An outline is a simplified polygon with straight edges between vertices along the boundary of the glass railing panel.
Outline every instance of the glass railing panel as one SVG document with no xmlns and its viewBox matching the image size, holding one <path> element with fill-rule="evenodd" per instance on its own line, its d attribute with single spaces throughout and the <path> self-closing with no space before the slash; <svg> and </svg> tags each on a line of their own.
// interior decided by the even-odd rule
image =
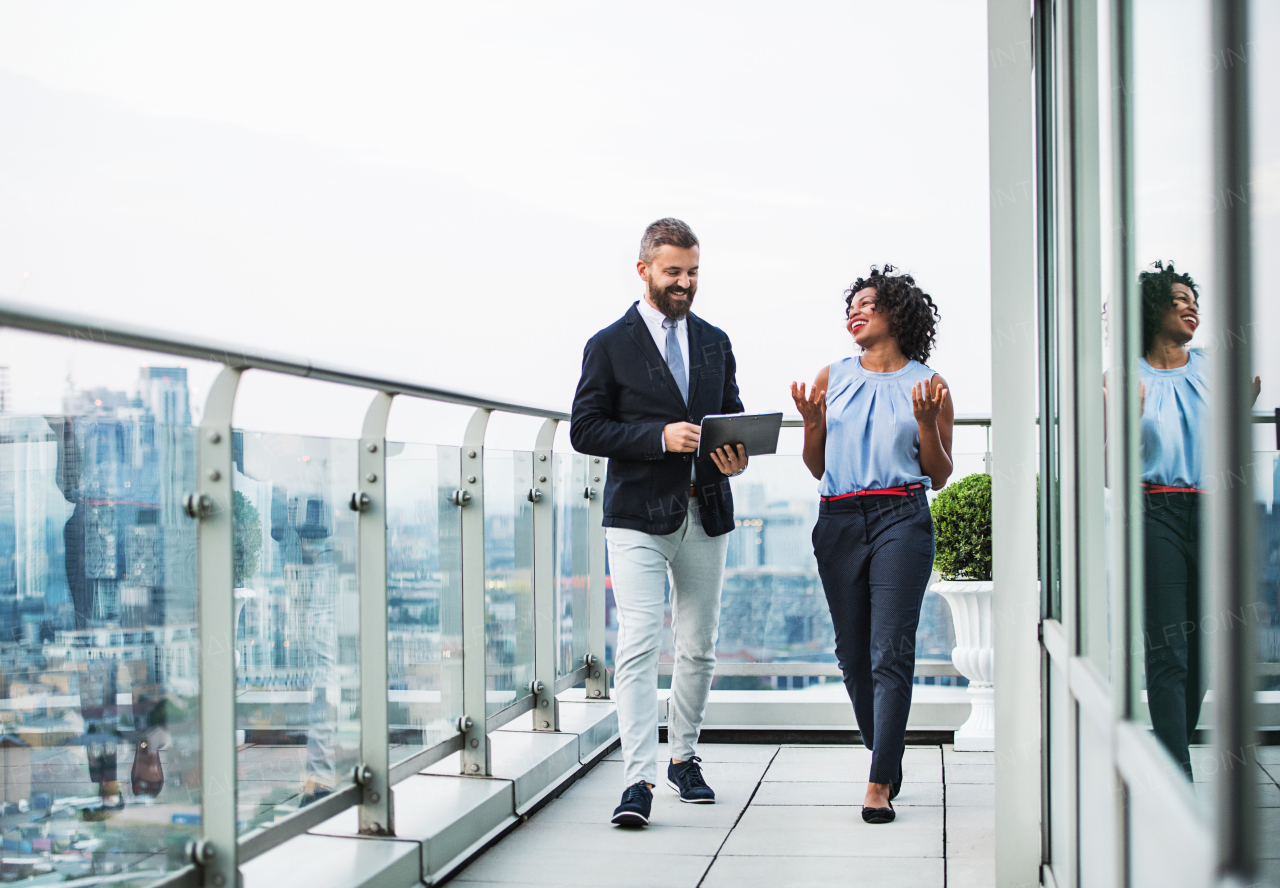
<svg viewBox="0 0 1280 888">
<path fill-rule="evenodd" d="M 485 545 L 486 713 L 490 716 L 530 695 L 533 676 L 534 622 L 532 588 L 533 564 L 533 515 L 529 492 L 533 486 L 531 452 L 486 451 L 484 459 Z"/>
<path fill-rule="evenodd" d="M 0 809 L 5 880 L 22 884 L 110 876 L 144 879 L 183 865 L 182 847 L 200 831 L 196 551 L 197 525 L 183 510 L 183 496 L 196 487 L 194 419 L 204 389 L 217 371 L 212 365 L 1 329 L 0 335 L 0 498 L 0 757 L 5 771 Z"/>
<path fill-rule="evenodd" d="M 590 501 L 585 494 L 587 487 L 586 457 L 578 454 L 556 453 L 552 456 L 555 475 L 555 559 L 557 654 L 557 675 L 568 674 L 582 665 L 583 658 L 589 649 L 589 559 Z M 596 485 L 596 496 L 603 496 L 603 485 Z"/>
<path fill-rule="evenodd" d="M 736 525 L 730 536 L 723 589 L 717 655 L 717 664 L 756 663 L 798 663 L 835 664 L 834 631 L 812 547 L 811 535 L 818 516 L 818 484 L 797 454 L 756 457 L 745 474 L 732 480 Z M 925 593 L 916 640 L 917 660 L 950 660 L 956 634 L 946 602 L 930 590 Z M 794 689 L 824 682 L 839 682 L 838 677 L 800 676 L 718 676 L 712 686 L 717 689 Z M 956 454 L 956 477 L 983 470 L 985 453 Z M 669 590 L 660 661 L 668 665 L 674 662 Z M 613 651 L 617 628 L 611 585 L 608 599 L 607 652 Z M 967 682 L 951 675 L 916 679 L 927 683 L 963 686 Z M 660 686 L 669 687 L 669 676 L 661 677 Z"/>
<path fill-rule="evenodd" d="M 1261 666 L 1259 673 L 1259 691 L 1273 695 L 1265 698 L 1273 704 L 1265 726 L 1269 729 L 1276 720 L 1274 710 L 1280 707 L 1280 599 L 1275 592 L 1280 586 L 1280 506 L 1277 500 L 1280 493 L 1280 450 L 1255 450 L 1252 470 L 1254 499 L 1257 506 L 1261 563 L 1259 569 L 1259 587 L 1255 614 L 1259 631 L 1258 656 Z M 1268 424 L 1259 427 L 1254 437 L 1275 437 L 1275 426 Z"/>
<path fill-rule="evenodd" d="M 396 763 L 457 734 L 457 721 L 462 712 L 461 536 L 461 510 L 452 502 L 452 493 L 460 487 L 460 453 L 458 447 L 389 443 L 387 456 L 388 632 L 389 710 L 391 761 Z"/>
<path fill-rule="evenodd" d="M 268 824 L 332 792 L 346 781 L 359 756 L 359 715 L 357 515 L 347 504 L 356 485 L 357 441 L 238 431 L 234 433 L 235 465 L 233 484 L 235 498 L 237 698 L 239 828 L 243 831 Z"/>
</svg>

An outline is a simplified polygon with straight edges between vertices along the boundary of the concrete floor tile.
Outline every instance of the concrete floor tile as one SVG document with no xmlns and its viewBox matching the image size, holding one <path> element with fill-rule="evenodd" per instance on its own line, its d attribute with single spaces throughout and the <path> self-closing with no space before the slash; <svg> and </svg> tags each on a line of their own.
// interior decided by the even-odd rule
<svg viewBox="0 0 1280 888">
<path fill-rule="evenodd" d="M 767 829 L 771 828 L 802 829 L 810 828 L 821 829 L 836 827 L 855 822 L 857 826 L 875 830 L 879 826 L 891 826 L 898 830 L 938 830 L 940 839 L 943 826 L 943 808 L 936 806 L 915 806 L 898 810 L 896 820 L 890 825 L 870 825 L 863 822 L 860 815 L 861 806 L 851 806 L 847 812 L 843 806 L 804 807 L 796 806 L 761 806 L 751 805 L 740 820 L 738 828 Z"/>
<path fill-rule="evenodd" d="M 763 782 L 752 801 L 752 806 L 774 805 L 810 806 L 833 805 L 861 805 L 865 789 L 863 784 L 803 782 Z M 913 783 L 909 782 L 903 785 L 901 795 L 895 800 L 894 805 L 930 805 L 939 806 L 943 804 L 942 783 Z"/>
<path fill-rule="evenodd" d="M 772 744 L 718 744 L 700 743 L 696 754 L 703 760 L 704 764 L 718 762 L 769 762 L 773 757 L 779 746 Z M 664 764 L 670 760 L 670 745 L 662 742 L 658 747 L 657 762 Z M 604 760 L 620 762 L 624 760 L 622 752 L 619 748 L 611 752 Z"/>
<path fill-rule="evenodd" d="M 955 807 L 967 807 L 971 806 L 994 807 L 995 801 L 995 788 L 993 784 L 976 784 L 952 783 L 948 782 L 946 789 L 946 803 L 948 808 Z"/>
<path fill-rule="evenodd" d="M 995 765 L 995 752 L 974 752 L 956 751 L 952 745 L 948 744 L 942 747 L 944 761 L 949 765 L 953 763 L 958 764 L 980 764 Z"/>
<path fill-rule="evenodd" d="M 595 851 L 623 854 L 662 854 L 714 856 L 728 835 L 729 827 L 717 828 L 667 825 L 654 821 L 646 828 L 621 828 L 608 822 L 590 823 L 570 823 L 540 822 L 535 818 L 510 834 L 490 852 L 527 859 L 538 859 L 562 853 L 575 853 L 579 849 L 588 847 Z"/>
<path fill-rule="evenodd" d="M 826 762 L 852 760 L 869 765 L 872 753 L 860 744 L 822 746 L 816 745 L 783 745 L 778 751 L 775 763 Z M 941 760 L 939 747 L 908 747 L 904 750 L 903 760 L 906 765 L 914 764 L 931 765 Z"/>
<path fill-rule="evenodd" d="M 959 859 L 994 859 L 995 843 L 995 831 L 994 824 L 988 826 L 954 825 L 949 815 L 946 839 L 946 854 L 948 861 Z"/>
<path fill-rule="evenodd" d="M 868 781 L 870 760 L 869 756 L 863 760 L 850 759 L 844 760 L 837 759 L 829 762 L 799 762 L 781 763 L 775 760 L 763 778 L 767 781 L 802 782 L 830 782 L 859 783 L 864 784 Z M 908 782 L 942 783 L 942 763 L 903 763 Z"/>
<path fill-rule="evenodd" d="M 897 821 L 887 825 L 870 825 L 862 821 L 859 806 L 800 807 L 752 805 L 744 814 L 721 851 L 721 856 L 876 857 L 940 857 L 942 853 L 942 809 L 932 807 L 898 808 Z"/>
<path fill-rule="evenodd" d="M 576 781 L 565 793 L 563 797 L 574 795 L 595 795 L 601 797 L 620 797 L 624 789 L 623 766 L 621 762 L 601 761 L 585 776 Z M 763 762 L 738 762 L 734 763 L 705 763 L 703 773 L 708 785 L 719 794 L 723 785 L 748 783 L 754 785 L 759 782 L 766 766 Z M 655 793 L 671 791 L 665 786 L 666 772 L 664 767 L 658 772 Z"/>
<path fill-rule="evenodd" d="M 1280 764 L 1280 746 L 1260 746 L 1255 749 L 1256 756 L 1258 761 L 1265 764 Z"/>
<path fill-rule="evenodd" d="M 714 827 L 728 828 L 734 825 L 757 787 L 755 783 L 722 783 L 716 785 L 717 802 L 710 805 L 681 803 L 674 792 L 664 786 L 656 788 L 651 819 L 653 823 L 673 826 Z M 610 783 L 608 795 L 576 792 L 573 788 L 563 796 L 553 801 L 531 818 L 530 823 L 607 823 L 620 799 L 622 793 Z"/>
<path fill-rule="evenodd" d="M 994 856 L 990 859 L 948 859 L 947 864 L 947 888 L 996 888 Z"/>
<path fill-rule="evenodd" d="M 965 829 L 969 828 L 994 829 L 994 806 L 952 806 L 948 805 L 946 812 L 947 832 L 949 839 L 953 829 Z"/>
<path fill-rule="evenodd" d="M 774 827 L 767 829 L 737 827 L 733 830 L 720 853 L 721 858 L 728 856 L 773 856 L 858 858 L 881 857 L 941 857 L 943 852 L 942 831 L 935 829 L 907 829 L 897 824 L 871 825 L 863 823 L 856 809 L 832 807 L 823 810 L 849 812 L 842 822 L 828 828 L 799 829 Z M 899 816 L 910 809 L 900 809 Z"/>
<path fill-rule="evenodd" d="M 989 784 L 994 785 L 995 775 L 995 766 L 993 765 L 947 763 L 944 770 L 945 781 L 948 785 L 955 784 Z"/>
<path fill-rule="evenodd" d="M 506 840 L 461 871 L 454 881 L 461 884 L 492 883 L 506 886 L 517 885 L 584 886 L 591 888 L 607 885 L 611 888 L 652 888 L 655 884 L 667 888 L 696 888 L 711 862 L 711 857 L 669 854 L 634 854 L 577 849 L 571 854 L 560 854 L 538 857 L 536 867 L 528 854 L 517 858 L 494 855 Z"/>
<path fill-rule="evenodd" d="M 855 861 L 837 857 L 798 858 L 793 856 L 721 856 L 715 861 L 702 884 L 704 888 L 842 888 L 854 885 L 886 885 L 895 888 L 942 888 L 944 883 L 943 862 L 940 858 L 862 858 Z"/>
<path fill-rule="evenodd" d="M 870 762 L 871 752 L 861 745 L 823 746 L 784 746 L 780 747 L 774 760 L 775 764 L 808 763 L 827 763 L 853 760 L 861 764 Z"/>
<path fill-rule="evenodd" d="M 1257 807 L 1264 807 L 1271 808 L 1280 807 L 1280 788 L 1275 785 L 1259 784 L 1257 788 Z"/>
</svg>

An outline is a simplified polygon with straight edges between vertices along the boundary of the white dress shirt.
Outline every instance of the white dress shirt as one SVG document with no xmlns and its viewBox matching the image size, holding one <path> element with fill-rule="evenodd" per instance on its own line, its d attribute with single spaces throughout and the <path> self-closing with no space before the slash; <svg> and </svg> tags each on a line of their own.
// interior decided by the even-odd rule
<svg viewBox="0 0 1280 888">
<path fill-rule="evenodd" d="M 651 305 L 644 297 L 638 301 L 638 310 L 654 340 L 660 354 L 665 362 L 667 358 L 667 332 L 663 325 L 667 317 Z M 676 322 L 676 332 L 683 359 L 685 390 L 688 392 L 690 368 L 687 318 Z M 666 453 L 665 434 L 661 434 L 662 450 Z"/>
<path fill-rule="evenodd" d="M 651 305 L 643 298 L 638 301 L 638 310 L 654 340 L 660 354 L 665 362 L 668 358 L 667 351 L 667 331 L 663 326 L 667 317 Z M 688 389 L 690 368 L 687 318 L 676 322 L 676 332 L 683 360 L 685 389 Z"/>
</svg>

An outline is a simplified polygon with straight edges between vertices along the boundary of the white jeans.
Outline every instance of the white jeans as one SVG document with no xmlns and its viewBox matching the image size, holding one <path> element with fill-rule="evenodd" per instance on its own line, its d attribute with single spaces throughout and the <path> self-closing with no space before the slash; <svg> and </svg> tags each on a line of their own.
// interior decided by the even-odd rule
<svg viewBox="0 0 1280 888">
<path fill-rule="evenodd" d="M 652 535 L 630 529 L 607 528 L 606 537 L 618 621 L 614 682 L 624 762 L 624 786 L 641 781 L 657 784 L 658 708 L 656 695 L 659 657 L 665 611 L 665 580 L 670 577 L 675 660 L 668 728 L 672 759 L 687 760 L 694 753 L 714 672 L 722 584 L 729 536 L 708 537 L 701 525 L 697 503 L 691 503 L 682 528 L 668 535 Z"/>
</svg>

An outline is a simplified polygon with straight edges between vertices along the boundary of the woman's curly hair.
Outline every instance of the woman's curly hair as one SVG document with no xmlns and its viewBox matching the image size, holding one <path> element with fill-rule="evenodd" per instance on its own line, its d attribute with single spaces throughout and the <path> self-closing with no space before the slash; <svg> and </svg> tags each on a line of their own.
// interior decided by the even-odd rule
<svg viewBox="0 0 1280 888">
<path fill-rule="evenodd" d="M 1172 287 L 1176 284 L 1186 285 L 1199 300 L 1199 290 L 1190 275 L 1176 272 L 1173 261 L 1165 262 L 1158 260 L 1151 264 L 1152 271 L 1143 271 L 1139 275 L 1142 311 L 1142 348 L 1144 354 L 1152 348 L 1156 334 L 1162 325 L 1166 314 L 1173 305 L 1175 298 Z"/>
<path fill-rule="evenodd" d="M 895 266 L 885 264 L 883 270 L 873 265 L 867 278 L 860 277 L 845 293 L 846 313 L 847 318 L 856 294 L 867 287 L 873 287 L 877 292 L 875 311 L 886 315 L 891 335 L 895 337 L 904 356 L 922 363 L 926 362 L 935 343 L 937 324 L 941 321 L 938 309 L 930 296 L 918 287 L 910 274 L 894 274 Z"/>
</svg>

